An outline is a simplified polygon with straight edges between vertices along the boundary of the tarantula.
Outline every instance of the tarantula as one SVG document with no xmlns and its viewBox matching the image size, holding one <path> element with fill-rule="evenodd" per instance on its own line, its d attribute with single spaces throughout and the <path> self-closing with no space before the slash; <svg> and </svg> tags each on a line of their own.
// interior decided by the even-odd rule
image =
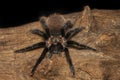
<svg viewBox="0 0 120 80">
<path fill-rule="evenodd" d="M 70 20 L 66 21 L 64 17 L 61 15 L 55 14 L 48 17 L 49 18 L 42 17 L 41 16 L 40 21 L 45 31 L 37 30 L 39 29 L 30 30 L 31 33 L 38 35 L 44 38 L 45 41 L 44 42 L 40 42 L 32 45 L 28 47 L 18 50 L 15 51 L 15 53 L 21 53 L 29 51 L 40 48 L 44 48 L 44 49 L 37 61 L 33 67 L 31 71 L 31 76 L 33 76 L 36 69 L 43 59 L 44 59 L 47 53 L 47 57 L 50 58 L 54 55 L 52 54 L 58 54 L 60 56 L 62 52 L 64 52 L 66 57 L 66 59 L 69 65 L 69 67 L 72 73 L 72 75 L 75 75 L 75 70 L 73 64 L 71 60 L 71 57 L 70 57 L 68 48 L 71 47 L 78 49 L 87 49 L 91 50 L 96 51 L 96 49 L 90 47 L 82 44 L 79 44 L 79 43 L 72 40 L 70 39 L 73 37 L 78 33 L 84 29 L 83 27 L 73 28 L 75 29 L 70 29 L 73 25 L 71 21 Z"/>
</svg>

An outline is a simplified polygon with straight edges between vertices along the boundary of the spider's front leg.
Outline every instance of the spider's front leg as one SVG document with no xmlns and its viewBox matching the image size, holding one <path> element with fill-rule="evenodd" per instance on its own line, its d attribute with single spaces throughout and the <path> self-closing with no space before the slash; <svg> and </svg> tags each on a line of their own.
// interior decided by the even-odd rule
<svg viewBox="0 0 120 80">
<path fill-rule="evenodd" d="M 71 60 L 71 58 L 69 54 L 69 51 L 66 47 L 64 50 L 67 62 L 68 62 L 70 70 L 71 70 L 72 74 L 73 78 L 75 74 L 75 70 Z"/>
<path fill-rule="evenodd" d="M 55 49 L 55 46 L 52 44 L 49 48 L 49 52 L 47 57 L 50 59 L 52 57 L 54 49 Z"/>
<path fill-rule="evenodd" d="M 57 48 L 58 48 L 58 52 L 57 52 L 60 57 L 63 56 L 61 54 L 63 51 L 63 47 L 61 43 L 58 43 Z"/>
<path fill-rule="evenodd" d="M 34 50 L 35 49 L 41 48 L 46 46 L 46 43 L 44 42 L 40 42 L 38 43 L 37 43 L 31 46 L 18 50 L 15 51 L 15 53 L 21 53 Z"/>
<path fill-rule="evenodd" d="M 45 57 L 46 53 L 48 52 L 48 48 L 45 48 L 37 61 L 33 68 L 31 72 L 31 76 L 33 76 L 35 72 L 35 70 L 36 70 L 38 66 Z"/>
<path fill-rule="evenodd" d="M 49 51 L 48 58 L 51 58 L 54 53 L 57 53 L 60 57 L 61 55 L 62 50 L 63 52 L 63 45 L 62 47 L 61 43 L 56 44 L 58 45 L 53 45 L 53 44 L 49 47 Z"/>
<path fill-rule="evenodd" d="M 68 47 L 72 47 L 78 49 L 86 49 L 90 50 L 97 51 L 97 50 L 91 47 L 81 44 L 78 43 L 74 41 L 70 40 L 68 42 L 67 40 Z"/>
</svg>

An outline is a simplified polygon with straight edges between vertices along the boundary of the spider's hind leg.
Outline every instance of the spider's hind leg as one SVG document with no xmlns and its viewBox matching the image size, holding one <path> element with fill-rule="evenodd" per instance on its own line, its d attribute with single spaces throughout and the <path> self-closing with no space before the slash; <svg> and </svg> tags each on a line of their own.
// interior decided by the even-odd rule
<svg viewBox="0 0 120 80">
<path fill-rule="evenodd" d="M 39 36 L 41 36 L 45 38 L 45 39 L 49 39 L 48 38 L 47 34 L 42 31 L 38 29 L 32 29 L 34 30 L 30 30 L 30 32 Z"/>
<path fill-rule="evenodd" d="M 50 33 L 47 23 L 46 25 L 45 17 L 41 17 L 40 20 L 40 21 L 44 28 L 48 36 L 49 37 L 50 37 Z"/>
</svg>

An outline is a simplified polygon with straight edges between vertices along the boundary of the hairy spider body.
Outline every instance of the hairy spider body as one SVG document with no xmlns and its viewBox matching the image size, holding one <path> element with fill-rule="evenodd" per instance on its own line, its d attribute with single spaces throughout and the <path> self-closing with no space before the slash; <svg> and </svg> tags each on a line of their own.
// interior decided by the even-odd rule
<svg viewBox="0 0 120 80">
<path fill-rule="evenodd" d="M 46 32 L 41 31 L 37 29 L 31 30 L 32 33 L 43 37 L 46 40 L 43 42 L 41 42 L 34 44 L 31 46 L 18 50 L 14 51 L 17 53 L 20 53 L 29 51 L 40 48 L 44 48 L 43 52 L 42 53 L 38 59 L 31 72 L 31 76 L 33 76 L 36 69 L 43 59 L 44 59 L 47 53 L 48 56 L 46 57 L 50 58 L 54 55 L 52 54 L 58 54 L 60 56 L 62 52 L 64 52 L 66 57 L 66 59 L 69 65 L 69 67 L 72 73 L 72 75 L 75 75 L 75 72 L 74 67 L 72 63 L 71 57 L 70 57 L 68 48 L 70 47 L 78 49 L 88 49 L 96 51 L 96 49 L 94 49 L 88 46 L 81 44 L 78 43 L 72 40 L 70 40 L 71 38 L 84 29 L 83 27 L 79 27 L 74 29 L 69 29 L 72 28 L 73 24 L 72 25 L 71 21 L 66 21 L 64 17 L 62 15 L 54 14 L 50 16 L 46 19 L 45 17 L 41 17 L 40 20 L 41 23 L 45 31 Z"/>
</svg>

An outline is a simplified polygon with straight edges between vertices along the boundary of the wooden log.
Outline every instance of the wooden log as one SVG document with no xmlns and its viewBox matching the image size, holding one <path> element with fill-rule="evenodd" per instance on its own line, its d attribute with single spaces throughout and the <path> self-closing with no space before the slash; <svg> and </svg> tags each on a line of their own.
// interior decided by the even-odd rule
<svg viewBox="0 0 120 80">
<path fill-rule="evenodd" d="M 120 51 L 120 10 L 100 10 L 96 9 L 90 10 L 91 9 L 87 6 L 86 6 L 83 11 L 77 12 L 72 13 L 63 15 L 66 19 L 68 19 L 72 20 L 74 24 L 73 28 L 82 26 L 86 28 L 84 30 L 74 37 L 73 40 L 74 40 L 82 44 L 84 44 L 92 47 L 97 49 L 99 51 L 95 52 L 88 50 L 83 50 L 69 49 L 73 64 L 74 64 L 76 73 L 75 78 L 71 77 L 71 73 L 70 72 L 69 67 L 64 56 L 64 53 L 62 53 L 62 57 L 57 57 L 59 56 L 55 55 L 50 59 L 45 58 L 39 66 L 35 73 L 33 77 L 30 76 L 30 72 L 36 61 L 40 55 L 43 49 L 39 49 L 32 51 L 24 53 L 14 53 L 15 50 L 23 48 L 44 40 L 40 37 L 29 32 L 33 29 L 38 29 L 43 30 L 41 25 L 39 21 L 34 22 L 19 26 L 8 28 L 1 28 L 0 31 L 0 80 L 120 80 Z"/>
</svg>

